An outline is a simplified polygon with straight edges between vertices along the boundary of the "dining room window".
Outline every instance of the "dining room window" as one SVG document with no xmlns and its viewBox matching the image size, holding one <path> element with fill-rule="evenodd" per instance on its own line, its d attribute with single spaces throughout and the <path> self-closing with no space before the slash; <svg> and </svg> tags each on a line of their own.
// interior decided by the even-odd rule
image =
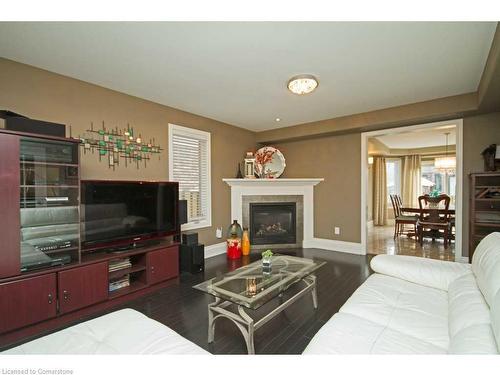
<svg viewBox="0 0 500 375">
<path fill-rule="evenodd" d="M 401 195 L 401 159 L 397 158 L 386 158 L 386 170 L 387 192 L 387 200 L 390 204 L 390 195 L 396 194 Z"/>
<path fill-rule="evenodd" d="M 438 170 L 434 166 L 434 158 L 422 160 L 421 167 L 421 174 L 422 194 L 430 194 L 431 191 L 436 190 L 441 193 L 449 195 L 451 199 L 450 204 L 454 205 L 456 192 L 456 170 L 452 169 L 445 171 Z"/>
</svg>

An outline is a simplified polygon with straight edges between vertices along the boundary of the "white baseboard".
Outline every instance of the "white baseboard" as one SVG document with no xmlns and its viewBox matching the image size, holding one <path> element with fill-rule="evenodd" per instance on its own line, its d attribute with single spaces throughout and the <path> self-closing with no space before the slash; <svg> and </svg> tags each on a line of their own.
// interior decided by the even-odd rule
<svg viewBox="0 0 500 375">
<path fill-rule="evenodd" d="M 362 247 L 361 243 L 348 242 L 328 239 L 318 238 L 314 238 L 310 240 L 303 240 L 303 248 L 316 248 L 325 250 L 329 250 L 360 255 L 364 255 L 366 254 Z"/>
<path fill-rule="evenodd" d="M 469 263 L 469 257 L 464 257 L 462 256 L 459 261 L 461 263 Z"/>
<path fill-rule="evenodd" d="M 222 254 L 226 253 L 226 242 L 223 242 L 211 245 L 205 247 L 205 253 L 204 255 L 205 259 L 213 257 Z"/>
<path fill-rule="evenodd" d="M 303 241 L 303 248 L 316 248 L 325 250 L 329 250 L 360 255 L 365 255 L 365 253 L 362 249 L 360 243 L 356 243 L 350 242 L 318 238 L 314 238 L 311 240 L 307 240 Z M 226 254 L 226 242 L 223 242 L 211 245 L 205 247 L 205 259 L 213 257 L 222 254 Z"/>
<path fill-rule="evenodd" d="M 375 221 L 371 220 L 367 222 L 367 228 L 370 229 L 374 227 L 374 222 Z"/>
</svg>

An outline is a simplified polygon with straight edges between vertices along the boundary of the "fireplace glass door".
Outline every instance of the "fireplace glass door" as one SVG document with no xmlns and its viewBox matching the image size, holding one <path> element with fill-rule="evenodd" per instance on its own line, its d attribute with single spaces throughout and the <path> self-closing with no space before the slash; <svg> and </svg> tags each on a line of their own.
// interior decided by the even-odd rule
<svg viewBox="0 0 500 375">
<path fill-rule="evenodd" d="M 250 242 L 255 245 L 276 244 L 296 244 L 296 202 L 288 203 L 290 202 L 271 203 L 267 202 L 265 203 L 250 203 Z"/>
</svg>

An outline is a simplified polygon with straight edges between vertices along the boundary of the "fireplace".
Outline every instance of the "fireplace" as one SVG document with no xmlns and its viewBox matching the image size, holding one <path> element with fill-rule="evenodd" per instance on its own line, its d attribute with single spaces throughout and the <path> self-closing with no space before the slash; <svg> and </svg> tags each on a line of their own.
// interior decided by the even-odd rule
<svg viewBox="0 0 500 375">
<path fill-rule="evenodd" d="M 253 245 L 284 244 L 296 244 L 297 240 L 296 219 L 296 202 L 262 202 L 258 203 L 249 203 L 249 219 L 250 241 Z"/>
<path fill-rule="evenodd" d="M 254 241 L 251 245 L 252 252 L 269 249 L 284 249 L 313 247 L 312 244 L 317 245 L 314 241 L 314 186 L 324 180 L 320 178 L 280 178 L 276 179 L 223 179 L 227 184 L 231 186 L 231 218 L 237 220 L 242 223 L 243 227 L 247 227 L 251 232 L 250 217 L 250 204 L 257 203 L 267 204 L 284 203 L 295 204 L 295 243 L 279 244 L 267 244 L 257 245 Z"/>
</svg>

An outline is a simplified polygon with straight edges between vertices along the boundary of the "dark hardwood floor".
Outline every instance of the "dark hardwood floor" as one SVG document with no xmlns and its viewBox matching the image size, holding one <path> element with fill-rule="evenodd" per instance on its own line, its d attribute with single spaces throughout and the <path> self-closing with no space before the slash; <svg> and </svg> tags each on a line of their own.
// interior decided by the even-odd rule
<svg viewBox="0 0 500 375">
<path fill-rule="evenodd" d="M 300 354 L 315 334 L 345 302 L 354 291 L 364 282 L 371 272 L 369 262 L 373 255 L 362 256 L 316 249 L 295 249 L 286 251 L 282 250 L 272 250 L 277 253 L 300 256 L 326 261 L 325 265 L 316 271 L 318 300 L 318 310 L 313 309 L 311 294 L 307 294 L 255 332 L 255 354 Z M 228 261 L 223 254 L 206 260 L 205 272 L 197 274 L 182 274 L 179 279 L 168 286 L 155 292 L 100 313 L 58 328 L 59 329 L 39 334 L 3 348 L 4 351 L 9 348 L 92 318 L 124 308 L 131 308 L 143 313 L 149 317 L 162 323 L 196 344 L 214 354 L 247 354 L 245 342 L 238 328 L 228 319 L 218 319 L 215 328 L 215 342 L 209 345 L 207 341 L 208 320 L 207 305 L 215 299 L 191 287 L 205 280 L 243 265 L 244 260 Z M 256 311 L 250 311 L 251 315 L 258 318 L 277 306 L 277 300 L 268 303 Z M 249 262 L 260 259 L 260 252 L 256 252 L 245 261 Z M 285 292 L 285 298 L 294 288 L 299 286 L 295 285 Z"/>
<path fill-rule="evenodd" d="M 328 319 L 335 313 L 354 291 L 368 276 L 370 272 L 368 264 L 371 256 L 361 256 L 314 249 L 301 249 L 290 251 L 275 251 L 277 252 L 324 260 L 328 262 L 316 272 L 318 285 L 318 310 L 313 309 L 310 293 L 306 295 L 261 328 L 255 332 L 255 349 L 257 354 L 301 354 L 314 335 Z M 240 331 L 232 322 L 226 319 L 218 319 L 215 328 L 215 343 L 207 344 L 207 306 L 214 298 L 192 288 L 196 284 L 241 265 L 241 260 L 233 263 L 227 260 L 224 254 L 206 260 L 206 272 L 194 275 L 186 274 L 181 275 L 179 282 L 156 292 L 133 301 L 114 309 L 128 307 L 139 311 L 171 328 L 186 338 L 214 354 L 246 354 L 246 346 Z M 269 311 L 277 305 L 277 301 L 271 301 L 252 314 L 258 316 Z M 251 262 L 260 258 L 258 253 L 251 256 Z"/>
</svg>

